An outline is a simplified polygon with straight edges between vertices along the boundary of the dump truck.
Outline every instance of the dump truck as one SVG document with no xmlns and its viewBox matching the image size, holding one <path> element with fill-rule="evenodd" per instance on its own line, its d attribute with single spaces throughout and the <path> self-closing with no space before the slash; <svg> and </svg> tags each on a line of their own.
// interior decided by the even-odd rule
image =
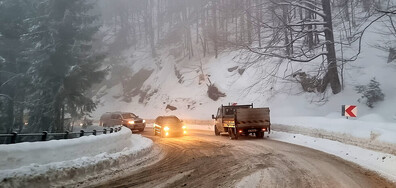
<svg viewBox="0 0 396 188">
<path fill-rule="evenodd" d="M 212 115 L 212 119 L 214 119 L 215 124 L 214 129 L 215 135 L 219 136 L 223 134 L 228 134 L 231 139 L 237 139 L 241 136 L 255 135 L 258 138 L 264 138 L 264 133 L 266 132 L 270 133 L 270 111 L 268 107 L 264 108 L 254 108 L 253 104 L 247 105 L 238 105 L 234 103 L 227 106 L 222 106 L 218 108 L 217 115 Z"/>
</svg>

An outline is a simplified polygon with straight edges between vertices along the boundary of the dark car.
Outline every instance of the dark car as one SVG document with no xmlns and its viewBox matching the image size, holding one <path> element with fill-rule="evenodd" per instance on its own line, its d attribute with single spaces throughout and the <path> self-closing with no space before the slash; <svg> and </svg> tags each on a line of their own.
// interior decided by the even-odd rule
<svg viewBox="0 0 396 188">
<path fill-rule="evenodd" d="M 175 116 L 161 116 L 157 117 L 154 123 L 153 130 L 154 128 L 154 135 L 159 135 L 162 137 L 182 136 L 186 134 L 187 134 L 186 127 L 180 119 Z"/>
<path fill-rule="evenodd" d="M 142 119 L 138 116 L 132 113 L 128 112 L 108 112 L 104 114 L 103 114 L 100 119 L 100 126 L 107 127 L 118 125 L 122 125 L 127 127 L 131 129 L 131 130 L 135 130 L 144 131 L 146 125 L 145 120 Z"/>
</svg>

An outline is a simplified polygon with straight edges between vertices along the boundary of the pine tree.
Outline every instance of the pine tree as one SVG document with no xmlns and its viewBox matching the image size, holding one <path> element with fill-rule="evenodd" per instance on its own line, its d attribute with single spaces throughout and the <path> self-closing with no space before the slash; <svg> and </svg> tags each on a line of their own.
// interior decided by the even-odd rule
<svg viewBox="0 0 396 188">
<path fill-rule="evenodd" d="M 24 59 L 23 50 L 26 49 L 28 45 L 21 40 L 21 36 L 27 32 L 27 26 L 23 21 L 32 13 L 29 11 L 30 1 L 16 0 L 0 0 L 0 71 L 0 132 L 9 132 L 13 129 L 22 129 L 24 104 L 22 102 L 25 98 L 25 74 L 29 63 Z"/>
<path fill-rule="evenodd" d="M 373 78 L 374 79 L 371 79 L 369 84 L 368 85 L 364 85 L 356 86 L 356 91 L 361 94 L 362 94 L 361 99 L 358 100 L 360 103 L 362 99 L 366 99 L 365 103 L 368 107 L 373 108 L 375 103 L 380 102 L 378 101 L 383 101 L 385 96 L 382 92 L 381 88 L 380 87 L 380 83 Z"/>
<path fill-rule="evenodd" d="M 91 112 L 95 108 L 95 104 L 86 94 L 87 90 L 94 84 L 100 82 L 104 77 L 106 71 L 100 70 L 103 54 L 93 53 L 92 46 L 93 36 L 97 32 L 99 27 L 98 16 L 93 14 L 92 10 L 95 4 L 85 0 L 38 0 L 36 3 L 36 16 L 28 20 L 30 27 L 30 32 L 25 39 L 35 45 L 29 52 L 33 64 L 29 70 L 29 74 L 32 79 L 32 85 L 30 99 L 34 103 L 30 107 L 30 117 L 29 122 L 33 131 L 47 130 L 61 132 L 64 128 L 63 123 L 65 112 L 75 116 L 83 115 L 87 112 Z"/>
</svg>

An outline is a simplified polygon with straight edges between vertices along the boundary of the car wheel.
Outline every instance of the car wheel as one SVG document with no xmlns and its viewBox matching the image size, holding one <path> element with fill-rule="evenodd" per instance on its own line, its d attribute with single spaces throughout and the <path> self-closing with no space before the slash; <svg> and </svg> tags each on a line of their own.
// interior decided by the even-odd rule
<svg viewBox="0 0 396 188">
<path fill-rule="evenodd" d="M 220 135 L 220 133 L 217 128 L 218 127 L 214 126 L 215 135 L 218 136 Z"/>
</svg>

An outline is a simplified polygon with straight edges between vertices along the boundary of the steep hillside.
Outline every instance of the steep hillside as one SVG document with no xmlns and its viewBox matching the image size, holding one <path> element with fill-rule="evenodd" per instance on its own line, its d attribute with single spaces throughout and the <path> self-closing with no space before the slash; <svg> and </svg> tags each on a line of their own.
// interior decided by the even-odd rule
<svg viewBox="0 0 396 188">
<path fill-rule="evenodd" d="M 186 44 L 177 39 L 186 36 L 176 32 L 182 25 L 178 25 L 170 29 L 168 35 L 160 35 L 163 39 L 159 39 L 156 49 L 156 57 L 152 58 L 153 50 L 150 46 L 140 47 L 134 46 L 122 51 L 121 55 L 107 61 L 117 62 L 107 80 L 106 85 L 101 88 L 95 98 L 99 102 L 98 109 L 92 114 L 97 120 L 104 111 L 131 111 L 145 118 L 153 118 L 159 115 L 174 114 L 187 119 L 209 119 L 211 114 L 216 113 L 218 105 L 236 102 L 240 104 L 252 103 L 256 106 L 270 106 L 272 117 L 313 116 L 336 118 L 341 118 L 341 105 L 358 105 L 358 118 L 365 121 L 396 122 L 396 86 L 393 82 L 396 78 L 396 66 L 395 61 L 388 63 L 388 47 L 394 44 L 385 31 L 390 29 L 381 19 L 371 23 L 379 15 L 368 16 L 367 12 L 359 8 L 355 10 L 355 18 L 356 26 L 349 30 L 343 17 L 342 7 L 335 6 L 333 13 L 334 34 L 339 74 L 343 81 L 344 88 L 341 93 L 333 95 L 329 86 L 324 93 L 314 92 L 304 92 L 301 83 L 301 75 L 316 76 L 322 78 L 327 66 L 325 58 L 317 58 L 309 62 L 292 62 L 275 57 L 267 58 L 260 57 L 244 48 L 233 47 L 222 49 L 217 58 L 214 53 L 205 53 L 195 33 L 190 33 L 192 38 L 197 38 L 195 42 L 187 47 L 195 50 L 195 55 L 191 56 L 192 52 L 186 49 Z M 374 103 L 374 108 L 369 108 L 356 90 L 356 86 L 367 85 L 372 80 L 377 81 L 384 96 L 384 101 Z M 211 99 L 208 94 L 208 88 L 213 84 L 220 91 L 216 94 L 221 97 L 217 100 Z M 365 31 L 360 43 L 355 37 L 363 31 Z M 359 45 L 361 50 L 355 61 L 347 61 L 359 53 Z M 256 47 L 258 42 L 253 42 L 251 46 Z M 312 53 L 321 53 L 320 48 Z M 349 40 L 353 40 L 352 45 L 348 45 Z M 197 33 L 203 29 L 197 27 Z M 363 29 L 369 25 L 368 30 Z M 214 49 L 204 50 L 210 52 Z"/>
<path fill-rule="evenodd" d="M 106 111 L 113 111 L 117 110 L 134 112 L 146 118 L 153 118 L 158 115 L 169 114 L 179 115 L 184 118 L 208 119 L 216 110 L 219 105 L 231 102 L 244 103 L 253 103 L 257 106 L 269 106 L 273 116 L 339 116 L 342 104 L 357 104 L 359 117 L 366 120 L 385 121 L 395 121 L 396 112 L 394 106 L 396 102 L 396 85 L 394 84 L 396 67 L 395 63 L 386 63 L 387 53 L 374 47 L 379 41 L 385 40 L 382 35 L 375 33 L 381 28 L 381 24 L 374 24 L 364 35 L 361 53 L 356 61 L 345 64 L 344 84 L 345 88 L 340 94 L 334 95 L 328 93 L 324 94 L 303 93 L 299 83 L 290 83 L 280 79 L 274 84 L 266 85 L 267 80 L 263 81 L 261 75 L 266 74 L 265 69 L 258 67 L 251 67 L 244 70 L 236 66 L 242 66 L 237 57 L 240 51 L 224 52 L 217 58 L 211 57 L 190 59 L 186 58 L 176 58 L 170 54 L 171 47 L 164 49 L 159 57 L 154 59 L 147 53 L 148 49 L 137 50 L 133 49 L 125 51 L 123 56 L 127 65 L 131 67 L 135 76 L 141 69 L 153 71 L 146 80 L 140 80 L 143 84 L 136 87 L 141 92 L 132 97 L 130 102 L 125 102 L 122 98 L 124 91 L 121 83 L 102 90 L 107 94 L 99 99 L 101 102 L 94 114 L 95 119 Z M 355 86 L 367 84 L 374 77 L 380 83 L 380 87 L 385 95 L 385 100 L 377 104 L 373 109 L 369 108 L 363 103 L 357 102 L 361 95 L 355 91 Z M 209 82 L 207 78 L 228 96 L 221 97 L 218 101 L 214 101 L 208 97 L 207 91 Z M 346 54 L 355 54 L 357 47 L 347 49 Z M 176 107 L 174 111 L 167 109 L 167 104 Z M 271 86 L 264 90 L 262 86 Z M 303 66 L 311 66 L 308 62 Z M 202 72 L 205 76 L 202 81 Z M 136 80 L 130 80 L 131 84 Z M 284 70 L 278 73 L 283 74 Z"/>
</svg>

